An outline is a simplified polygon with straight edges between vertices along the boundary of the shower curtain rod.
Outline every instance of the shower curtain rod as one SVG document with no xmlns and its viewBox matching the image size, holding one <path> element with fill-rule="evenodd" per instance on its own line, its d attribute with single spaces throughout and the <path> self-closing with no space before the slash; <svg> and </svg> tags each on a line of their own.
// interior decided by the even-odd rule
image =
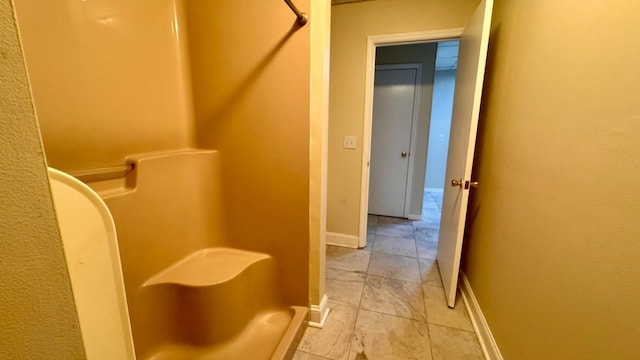
<svg viewBox="0 0 640 360">
<path fill-rule="evenodd" d="M 308 21 L 308 16 L 304 13 L 298 10 L 291 0 L 284 0 L 297 17 L 298 24 L 303 27 Z"/>
</svg>

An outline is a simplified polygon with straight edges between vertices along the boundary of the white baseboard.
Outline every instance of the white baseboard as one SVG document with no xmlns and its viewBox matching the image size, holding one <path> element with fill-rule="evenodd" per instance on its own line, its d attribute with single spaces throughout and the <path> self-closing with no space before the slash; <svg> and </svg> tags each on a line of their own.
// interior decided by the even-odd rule
<svg viewBox="0 0 640 360">
<path fill-rule="evenodd" d="M 409 214 L 408 216 L 407 214 L 407 218 L 410 220 L 418 220 L 418 221 L 422 220 L 422 215 Z"/>
<path fill-rule="evenodd" d="M 484 355 L 487 360 L 503 360 L 502 356 L 484 316 L 475 296 L 472 290 L 469 282 L 465 274 L 462 271 L 459 282 L 459 288 L 464 302 L 469 314 L 470 318 L 479 340 Z"/>
<path fill-rule="evenodd" d="M 319 305 L 310 305 L 310 320 L 308 324 L 309 326 L 318 328 L 322 328 L 329 314 L 330 310 L 327 303 L 328 299 L 325 293 Z"/>
<path fill-rule="evenodd" d="M 356 236 L 338 233 L 328 232 L 326 234 L 326 244 L 331 245 L 346 247 L 353 248 L 358 248 L 359 242 L 359 238 Z"/>
</svg>

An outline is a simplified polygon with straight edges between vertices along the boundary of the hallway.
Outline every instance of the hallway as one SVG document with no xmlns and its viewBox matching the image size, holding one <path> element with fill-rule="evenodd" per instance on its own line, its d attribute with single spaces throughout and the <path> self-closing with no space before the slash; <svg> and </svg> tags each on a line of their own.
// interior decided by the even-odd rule
<svg viewBox="0 0 640 360">
<path fill-rule="evenodd" d="M 363 249 L 350 249 L 332 246 L 327 247 L 326 289 L 331 311 L 323 329 L 308 328 L 294 356 L 294 360 L 357 359 L 405 360 L 410 359 L 484 359 L 482 352 L 462 299 L 458 296 L 455 309 L 449 309 L 446 305 L 440 277 L 435 260 L 442 198 L 442 193 L 425 192 L 422 221 L 416 221 L 378 216 L 369 216 L 367 246 Z"/>
</svg>

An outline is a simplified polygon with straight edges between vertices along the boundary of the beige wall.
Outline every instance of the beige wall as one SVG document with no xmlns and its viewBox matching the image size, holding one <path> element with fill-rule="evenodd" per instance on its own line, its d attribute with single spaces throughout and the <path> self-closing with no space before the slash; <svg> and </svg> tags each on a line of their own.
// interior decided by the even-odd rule
<svg viewBox="0 0 640 360">
<path fill-rule="evenodd" d="M 640 39 L 637 35 L 640 21 L 640 3 L 635 1 L 577 3 L 548 0 L 519 2 L 502 0 L 496 2 L 474 172 L 481 186 L 471 199 L 464 255 L 464 269 L 505 359 L 638 359 L 640 355 L 640 260 L 640 100 Z"/>
<path fill-rule="evenodd" d="M 470 0 L 438 1 L 434 0 L 378 0 L 374 1 L 332 6 L 332 15 L 329 138 L 328 143 L 329 159 L 328 170 L 327 231 L 354 236 L 359 235 L 359 211 L 361 187 L 362 147 L 358 146 L 355 151 L 342 149 L 342 140 L 344 135 L 357 135 L 358 145 L 362 144 L 364 116 L 365 72 L 367 36 L 458 28 L 463 27 L 479 1 Z"/>
<path fill-rule="evenodd" d="M 293 14 L 284 2 L 267 2 L 260 0 L 231 1 L 189 0 L 185 4 L 191 62 L 196 138 L 196 146 L 220 150 L 223 196 L 228 233 L 234 246 L 269 253 L 275 257 L 281 269 L 285 286 L 289 290 L 285 297 L 292 305 L 308 305 L 309 256 L 310 100 L 310 26 L 298 28 Z M 300 9 L 309 10 L 309 0 L 295 3 Z"/>
<path fill-rule="evenodd" d="M 177 25 L 176 6 L 173 0 L 163 0 L 57 1 L 39 1 L 15 0 L 20 30 L 23 41 L 37 111 L 48 161 L 51 166 L 67 171 L 107 166 L 120 165 L 127 154 L 187 147 L 191 137 L 190 105 L 187 101 L 188 83 L 181 39 L 182 29 Z"/>
<path fill-rule="evenodd" d="M 411 158 L 413 163 L 413 175 L 412 177 L 409 210 L 410 215 L 422 215 L 422 203 L 424 195 L 424 186 L 426 169 L 427 153 L 431 112 L 431 104 L 433 93 L 435 63 L 437 43 L 414 44 L 399 46 L 386 46 L 378 47 L 376 53 L 376 65 L 395 64 L 418 63 L 422 65 L 420 84 L 421 95 L 418 122 L 416 128 L 416 133 L 411 136 L 415 137 L 416 144 L 415 153 L 411 154 Z"/>
<path fill-rule="evenodd" d="M 85 356 L 69 279 L 50 194 L 45 163 L 36 120 L 29 91 L 29 87 L 10 0 L 1 0 L 0 5 L 0 128 L 0 216 L 0 260 L 2 274 L 0 282 L 0 359 L 83 359 Z"/>
</svg>

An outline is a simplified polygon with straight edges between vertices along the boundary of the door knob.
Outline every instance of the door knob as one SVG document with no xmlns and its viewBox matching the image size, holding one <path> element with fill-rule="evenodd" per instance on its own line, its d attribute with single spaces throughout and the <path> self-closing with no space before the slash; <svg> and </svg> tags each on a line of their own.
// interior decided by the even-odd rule
<svg viewBox="0 0 640 360">
<path fill-rule="evenodd" d="M 402 152 L 401 155 L 402 158 L 406 158 L 407 156 L 407 152 Z"/>
<path fill-rule="evenodd" d="M 454 179 L 451 182 L 451 186 L 455 187 L 459 187 L 462 188 L 463 184 L 463 180 L 461 179 L 458 180 Z"/>
<path fill-rule="evenodd" d="M 477 188 L 479 187 L 479 183 L 477 182 L 471 182 L 467 180 L 465 183 L 464 188 L 466 189 L 473 188 Z"/>
</svg>

